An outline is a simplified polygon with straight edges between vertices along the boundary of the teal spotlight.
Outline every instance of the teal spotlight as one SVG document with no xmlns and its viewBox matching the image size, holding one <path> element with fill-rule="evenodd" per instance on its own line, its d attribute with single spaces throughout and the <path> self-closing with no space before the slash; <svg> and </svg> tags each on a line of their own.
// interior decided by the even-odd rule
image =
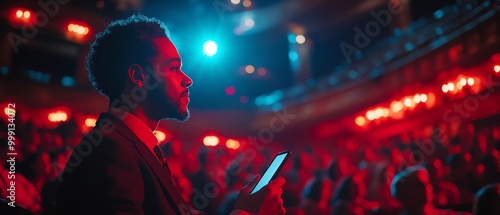
<svg viewBox="0 0 500 215">
<path fill-rule="evenodd" d="M 203 46 L 203 50 L 204 54 L 210 57 L 216 54 L 218 49 L 218 47 L 216 43 L 214 41 L 210 40 L 206 42 L 205 43 Z"/>
</svg>

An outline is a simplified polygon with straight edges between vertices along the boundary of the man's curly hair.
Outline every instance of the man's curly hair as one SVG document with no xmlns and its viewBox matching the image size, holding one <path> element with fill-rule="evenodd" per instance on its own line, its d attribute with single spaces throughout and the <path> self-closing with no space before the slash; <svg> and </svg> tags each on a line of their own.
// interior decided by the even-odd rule
<svg viewBox="0 0 500 215">
<path fill-rule="evenodd" d="M 166 27 L 160 20 L 140 15 L 133 15 L 126 19 L 114 21 L 103 31 L 97 34 L 95 40 L 91 45 L 89 53 L 86 59 L 86 68 L 90 82 L 97 91 L 111 100 L 120 98 L 126 81 L 128 67 L 132 64 L 137 64 L 145 67 L 150 65 L 152 59 L 157 55 L 157 51 L 153 42 L 153 39 L 161 37 L 168 37 L 169 33 Z"/>
</svg>

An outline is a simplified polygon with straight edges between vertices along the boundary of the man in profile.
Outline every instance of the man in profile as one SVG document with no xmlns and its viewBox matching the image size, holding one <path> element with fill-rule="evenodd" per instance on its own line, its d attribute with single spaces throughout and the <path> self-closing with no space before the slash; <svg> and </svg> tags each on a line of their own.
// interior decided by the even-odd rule
<svg viewBox="0 0 500 215">
<path fill-rule="evenodd" d="M 173 179 L 167 163 L 159 147 L 158 142 L 152 131 L 156 129 L 160 120 L 169 119 L 184 121 L 188 119 L 189 88 L 193 81 L 181 70 L 182 60 L 174 44 L 170 41 L 166 27 L 158 20 L 135 14 L 127 19 L 113 22 L 102 32 L 97 35 L 87 58 L 87 69 L 90 81 L 96 90 L 109 99 L 109 109 L 99 117 L 94 128 L 83 139 L 75 149 L 64 170 L 61 175 L 61 182 L 56 205 L 58 214 L 193 214 L 179 192 Z M 240 191 L 232 214 L 285 214 L 281 197 L 282 186 L 286 181 L 280 176 L 257 193 L 250 196 L 249 192 L 257 180 L 256 178 Z"/>
</svg>

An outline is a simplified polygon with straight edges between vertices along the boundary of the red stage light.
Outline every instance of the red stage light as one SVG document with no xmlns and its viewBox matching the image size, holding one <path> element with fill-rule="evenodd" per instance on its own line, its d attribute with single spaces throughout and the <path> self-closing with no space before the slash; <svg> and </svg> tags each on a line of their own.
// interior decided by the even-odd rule
<svg viewBox="0 0 500 215">
<path fill-rule="evenodd" d="M 166 134 L 164 132 L 157 130 L 153 132 L 158 141 L 161 142 L 165 140 L 166 138 Z"/>
<path fill-rule="evenodd" d="M 206 146 L 215 146 L 219 144 L 219 138 L 215 136 L 205 136 L 203 140 L 203 144 Z"/>
<path fill-rule="evenodd" d="M 404 100 L 404 104 L 406 107 L 410 107 L 412 104 L 413 103 L 411 99 L 409 98 L 405 98 Z"/>
<path fill-rule="evenodd" d="M 94 127 L 96 122 L 96 119 L 94 118 L 87 118 L 85 121 L 85 125 L 88 127 Z"/>
<path fill-rule="evenodd" d="M 402 110 L 403 108 L 403 103 L 399 101 L 394 101 L 391 103 L 391 107 L 392 111 L 396 113 Z"/>
<path fill-rule="evenodd" d="M 240 145 L 239 141 L 231 139 L 228 139 L 226 142 L 226 147 L 232 149 L 237 149 L 241 146 Z"/>
<path fill-rule="evenodd" d="M 447 93 L 448 91 L 448 85 L 446 84 L 445 83 L 442 87 L 442 89 L 443 93 Z"/>
<path fill-rule="evenodd" d="M 375 112 L 371 110 L 369 110 L 368 112 L 367 110 L 366 117 L 369 121 L 370 119 L 370 121 L 375 119 L 376 117 Z"/>
<path fill-rule="evenodd" d="M 49 113 L 48 117 L 49 121 L 54 122 L 60 122 L 67 121 L 68 117 L 67 113 L 63 111 L 59 111 L 55 112 Z"/>
<path fill-rule="evenodd" d="M 235 87 L 233 86 L 229 86 L 225 89 L 225 93 L 228 95 L 234 95 L 236 91 Z"/>
<path fill-rule="evenodd" d="M 417 104 L 421 102 L 421 99 L 419 94 L 416 94 L 413 99 L 413 101 Z"/>
<path fill-rule="evenodd" d="M 19 18 L 21 18 L 23 15 L 23 11 L 22 10 L 18 10 L 16 13 L 16 17 Z"/>
<path fill-rule="evenodd" d="M 72 23 L 68 25 L 68 31 L 74 33 L 78 34 L 79 35 L 87 35 L 89 31 L 89 28 L 85 26 L 77 24 Z"/>
<path fill-rule="evenodd" d="M 474 79 L 472 78 L 468 78 L 467 80 L 467 84 L 470 86 L 472 86 L 474 83 Z"/>
<path fill-rule="evenodd" d="M 24 18 L 26 19 L 30 18 L 31 14 L 29 11 L 25 11 L 23 14 Z"/>
<path fill-rule="evenodd" d="M 450 92 L 454 90 L 454 86 L 455 87 L 453 83 L 449 82 L 447 85 L 448 91 L 450 91 Z"/>
<path fill-rule="evenodd" d="M 420 97 L 420 101 L 424 103 L 426 102 L 428 98 L 426 94 L 421 94 Z"/>
<path fill-rule="evenodd" d="M 360 127 L 365 125 L 366 123 L 366 121 L 364 117 L 363 116 L 359 116 L 357 117 L 356 117 L 355 121 L 356 125 L 360 126 Z"/>
<path fill-rule="evenodd" d="M 496 65 L 494 66 L 494 70 L 497 74 L 498 73 L 500 72 L 500 65 Z"/>
</svg>

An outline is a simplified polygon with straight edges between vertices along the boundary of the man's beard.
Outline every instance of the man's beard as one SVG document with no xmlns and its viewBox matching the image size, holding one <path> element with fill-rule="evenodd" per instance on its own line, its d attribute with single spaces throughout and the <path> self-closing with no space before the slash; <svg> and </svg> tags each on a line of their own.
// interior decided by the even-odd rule
<svg viewBox="0 0 500 215">
<path fill-rule="evenodd" d="M 152 101 L 152 106 L 155 111 L 151 114 L 156 116 L 155 118 L 158 120 L 174 120 L 180 122 L 184 122 L 188 120 L 190 116 L 190 113 L 186 106 L 186 111 L 181 110 L 181 104 L 180 100 L 174 101 L 168 99 L 164 99 L 159 101 L 162 101 L 160 102 L 156 102 Z"/>
</svg>

